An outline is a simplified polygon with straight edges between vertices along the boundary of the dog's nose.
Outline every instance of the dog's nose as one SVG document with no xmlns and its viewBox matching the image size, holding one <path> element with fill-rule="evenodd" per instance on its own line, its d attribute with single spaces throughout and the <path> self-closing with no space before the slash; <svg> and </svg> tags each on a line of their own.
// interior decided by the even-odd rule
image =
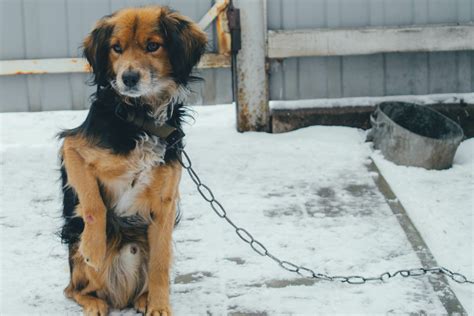
<svg viewBox="0 0 474 316">
<path fill-rule="evenodd" d="M 122 78 L 123 81 L 126 86 L 130 88 L 134 87 L 138 82 L 140 78 L 140 74 L 138 72 L 134 71 L 127 71 L 123 73 Z"/>
</svg>

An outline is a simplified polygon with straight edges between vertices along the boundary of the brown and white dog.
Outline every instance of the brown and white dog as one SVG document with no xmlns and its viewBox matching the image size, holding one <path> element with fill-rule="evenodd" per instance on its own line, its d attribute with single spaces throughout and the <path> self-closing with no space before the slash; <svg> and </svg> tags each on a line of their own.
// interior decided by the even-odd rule
<svg viewBox="0 0 474 316">
<path fill-rule="evenodd" d="M 206 35 L 198 26 L 187 18 L 167 8 L 156 6 L 123 9 L 101 19 L 84 42 L 84 53 L 92 68 L 97 91 L 86 119 L 79 127 L 61 132 L 63 143 L 60 154 L 62 163 L 61 170 L 64 197 L 62 239 L 68 245 L 71 280 L 64 293 L 82 306 L 86 315 L 107 315 L 109 307 L 118 308 L 133 306 L 147 315 L 170 315 L 169 288 L 169 275 L 172 252 L 172 231 L 175 224 L 181 168 L 178 159 L 177 146 L 182 146 L 181 140 L 171 142 L 159 131 L 179 130 L 185 112 L 182 96 L 189 81 L 193 79 L 191 72 L 203 53 L 206 45 Z"/>
</svg>

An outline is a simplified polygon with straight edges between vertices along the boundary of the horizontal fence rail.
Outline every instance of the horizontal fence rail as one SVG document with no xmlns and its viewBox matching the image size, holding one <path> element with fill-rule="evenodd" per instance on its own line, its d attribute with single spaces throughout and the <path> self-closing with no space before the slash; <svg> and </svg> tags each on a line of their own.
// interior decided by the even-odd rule
<svg viewBox="0 0 474 316">
<path fill-rule="evenodd" d="M 82 58 L 52 58 L 48 59 L 38 59 L 16 60 L 0 60 L 0 76 L 22 75 L 33 74 L 73 73 L 79 73 L 90 72 L 91 70 L 90 66 L 86 60 Z M 230 58 L 231 57 L 219 54 L 205 54 L 198 65 L 198 68 L 204 69 L 215 68 L 230 68 Z"/>
<path fill-rule="evenodd" d="M 268 32 L 268 43 L 267 54 L 269 58 L 282 58 L 312 56 L 336 56 L 399 52 L 451 51 L 474 50 L 474 24 L 470 23 L 462 25 L 436 25 L 401 27 L 380 27 L 366 28 L 293 30 L 285 31 L 281 30 Z"/>
</svg>

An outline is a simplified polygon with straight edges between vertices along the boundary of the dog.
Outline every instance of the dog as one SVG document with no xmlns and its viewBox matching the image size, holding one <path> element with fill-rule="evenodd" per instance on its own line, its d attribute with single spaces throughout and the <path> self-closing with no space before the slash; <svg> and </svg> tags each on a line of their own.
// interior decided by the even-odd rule
<svg viewBox="0 0 474 316">
<path fill-rule="evenodd" d="M 62 240 L 69 246 L 70 281 L 64 293 L 82 306 L 86 315 L 107 315 L 109 308 L 122 308 L 133 306 L 145 315 L 171 315 L 169 297 L 170 269 L 172 253 L 172 232 L 176 221 L 181 169 L 179 162 L 179 148 L 183 147 L 181 125 L 186 112 L 183 102 L 188 83 L 196 78 L 191 73 L 203 54 L 207 43 L 206 34 L 190 19 L 166 7 L 151 6 L 123 9 L 101 19 L 83 42 L 84 54 L 92 69 L 92 79 L 98 90 L 92 97 L 92 103 L 86 119 L 79 127 L 62 131 L 59 135 L 63 142 L 60 150 L 64 223 L 61 233 Z"/>
</svg>

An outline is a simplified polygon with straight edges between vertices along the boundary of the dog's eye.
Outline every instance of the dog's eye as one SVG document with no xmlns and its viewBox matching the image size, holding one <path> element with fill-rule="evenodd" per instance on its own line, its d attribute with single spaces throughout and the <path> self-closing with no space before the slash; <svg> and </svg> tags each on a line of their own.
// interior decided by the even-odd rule
<svg viewBox="0 0 474 316">
<path fill-rule="evenodd" d="M 159 49 L 161 45 L 156 42 L 148 42 L 147 47 L 146 45 L 146 50 L 149 52 L 153 52 Z"/>
<path fill-rule="evenodd" d="M 113 46 L 112 44 L 112 48 L 115 52 L 119 54 L 122 53 L 122 49 L 120 45 L 118 44 L 114 44 Z"/>
</svg>

